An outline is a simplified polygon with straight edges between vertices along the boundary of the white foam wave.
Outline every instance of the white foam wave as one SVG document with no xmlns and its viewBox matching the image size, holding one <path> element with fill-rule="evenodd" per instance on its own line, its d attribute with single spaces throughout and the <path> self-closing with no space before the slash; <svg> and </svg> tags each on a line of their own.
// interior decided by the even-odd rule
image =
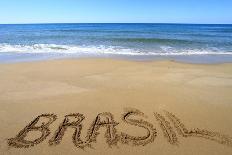
<svg viewBox="0 0 232 155">
<path fill-rule="evenodd" d="M 104 45 L 96 46 L 87 46 L 67 45 L 46 44 L 22 45 L 16 45 L 4 44 L 0 44 L 0 54 L 1 52 L 22 53 L 53 53 L 74 54 L 100 54 L 98 55 L 105 54 L 109 54 L 130 55 L 150 55 L 165 56 L 192 55 L 232 55 L 232 52 L 217 51 L 203 50 L 195 50 L 197 49 L 191 50 L 175 50 L 170 47 L 161 47 L 160 51 L 147 52 L 143 52 L 139 50 L 136 50 L 132 49 L 113 46 L 102 46 Z"/>
<path fill-rule="evenodd" d="M 107 47 L 102 45 L 98 46 L 88 46 L 66 45 L 46 44 L 42 44 L 26 45 L 14 45 L 4 44 L 0 44 L 0 52 L 8 52 L 27 53 L 69 53 L 73 54 L 77 53 L 82 54 L 80 53 L 93 54 L 126 54 L 131 55 L 129 54 L 138 53 L 139 55 L 139 51 L 119 47 L 107 46 Z"/>
</svg>

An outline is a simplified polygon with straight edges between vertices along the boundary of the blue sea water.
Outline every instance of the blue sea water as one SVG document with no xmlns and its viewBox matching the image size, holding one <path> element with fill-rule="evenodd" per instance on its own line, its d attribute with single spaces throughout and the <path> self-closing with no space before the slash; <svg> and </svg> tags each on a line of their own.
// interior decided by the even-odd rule
<svg viewBox="0 0 232 155">
<path fill-rule="evenodd" d="M 29 61 L 62 58 L 97 57 L 116 57 L 142 60 L 149 59 L 171 59 L 192 62 L 206 63 L 221 62 L 232 62 L 232 25 L 200 24 L 28 24 L 8 25 L 0 25 L 0 62 L 10 62 Z"/>
</svg>

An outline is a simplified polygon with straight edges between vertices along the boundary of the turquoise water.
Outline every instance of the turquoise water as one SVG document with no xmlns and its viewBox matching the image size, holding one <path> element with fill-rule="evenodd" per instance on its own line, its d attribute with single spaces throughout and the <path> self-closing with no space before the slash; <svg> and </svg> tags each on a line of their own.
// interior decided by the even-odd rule
<svg viewBox="0 0 232 155">
<path fill-rule="evenodd" d="M 186 61 L 207 63 L 214 62 L 232 62 L 232 25 L 182 24 L 29 24 L 25 25 L 0 25 L 0 62 L 6 62 L 29 61 L 73 57 L 116 57 L 136 59 L 174 59 Z"/>
</svg>

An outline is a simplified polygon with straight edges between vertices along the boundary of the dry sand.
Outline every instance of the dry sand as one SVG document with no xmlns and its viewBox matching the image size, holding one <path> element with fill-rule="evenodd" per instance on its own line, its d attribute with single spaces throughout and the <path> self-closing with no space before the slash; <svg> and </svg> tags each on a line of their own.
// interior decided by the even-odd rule
<svg viewBox="0 0 232 155">
<path fill-rule="evenodd" d="M 232 155 L 232 64 L 214 64 L 210 65 L 190 64 L 186 64 L 169 61 L 143 62 L 103 59 L 81 59 L 77 60 L 56 60 L 41 62 L 37 62 L 10 64 L 0 64 L 0 154 L 125 154 L 129 155 L 146 154 L 186 154 L 208 154 L 212 155 L 225 154 Z M 91 124 L 96 118 L 106 121 L 105 115 L 113 114 L 115 123 L 114 126 L 116 131 L 110 134 L 118 135 L 116 141 L 117 145 L 110 147 L 106 139 L 110 137 L 105 134 L 107 125 L 100 125 L 99 135 L 96 138 L 96 142 L 92 143 L 92 148 L 86 147 L 83 149 L 74 145 L 72 136 L 75 129 L 68 128 L 59 144 L 50 146 L 48 141 L 51 140 L 65 116 L 72 113 L 78 113 L 83 114 L 84 120 L 80 123 L 84 126 L 81 132 L 81 139 L 84 141 Z M 39 115 L 48 113 L 57 115 L 57 119 L 49 126 L 51 133 L 47 138 L 40 143 L 28 148 L 17 148 L 8 145 L 8 139 L 13 138 L 32 121 Z M 32 141 L 41 136 L 41 132 L 37 131 L 30 131 L 24 139 Z M 138 110 L 144 113 L 145 116 L 134 116 Z M 46 118 L 42 118 L 38 121 L 47 122 Z M 101 117 L 97 117 L 101 112 L 106 112 Z M 70 118 L 70 122 L 75 120 L 75 118 Z M 35 125 L 40 126 L 42 122 L 38 123 Z"/>
</svg>

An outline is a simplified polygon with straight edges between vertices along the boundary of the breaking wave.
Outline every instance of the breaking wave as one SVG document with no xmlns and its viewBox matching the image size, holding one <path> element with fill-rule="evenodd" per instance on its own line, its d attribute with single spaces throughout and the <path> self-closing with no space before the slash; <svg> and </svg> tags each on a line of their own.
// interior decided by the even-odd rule
<svg viewBox="0 0 232 155">
<path fill-rule="evenodd" d="M 159 50 L 149 52 L 145 52 L 138 49 L 133 49 L 115 46 L 106 46 L 102 45 L 96 46 L 86 46 L 68 45 L 46 44 L 21 45 L 1 44 L 0 45 L 0 53 L 8 53 L 6 52 L 15 53 L 53 53 L 74 54 L 95 54 L 99 55 L 104 54 L 108 54 L 129 55 L 156 55 L 160 56 L 179 55 L 226 55 L 232 55 L 232 52 L 213 50 L 209 50 L 203 49 L 205 50 L 197 49 L 184 49 L 186 50 L 181 49 L 177 49 L 166 46 L 161 46 Z"/>
</svg>

